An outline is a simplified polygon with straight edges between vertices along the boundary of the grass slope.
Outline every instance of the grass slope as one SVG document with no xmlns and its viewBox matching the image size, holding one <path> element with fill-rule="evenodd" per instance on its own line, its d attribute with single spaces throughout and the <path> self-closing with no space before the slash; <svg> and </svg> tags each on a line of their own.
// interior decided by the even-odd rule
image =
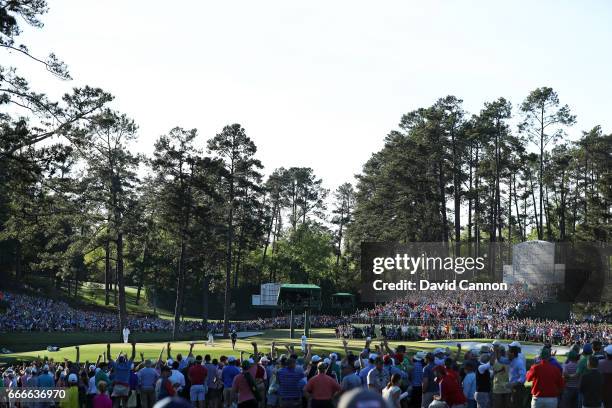
<svg viewBox="0 0 612 408">
<path fill-rule="evenodd" d="M 232 351 L 230 340 L 217 339 L 212 347 L 202 344 L 206 340 L 196 334 L 191 337 L 172 343 L 172 351 L 173 355 L 180 353 L 186 354 L 189 348 L 189 340 L 199 341 L 194 350 L 194 354 L 211 354 L 214 358 L 223 355 L 234 355 L 238 357 L 242 351 L 248 354 L 252 352 L 251 341 L 256 341 L 261 352 L 269 352 L 272 340 L 279 346 L 286 344 L 292 344 L 299 348 L 299 332 L 295 332 L 297 339 L 289 340 L 289 329 L 267 330 L 262 336 L 238 340 L 236 350 Z M 50 338 L 56 340 L 55 344 L 80 344 L 81 356 L 81 361 L 95 361 L 99 355 L 105 352 L 107 341 L 98 333 L 70 333 L 65 343 L 58 343 L 61 337 L 57 334 Z M 57 352 L 48 352 L 44 347 L 36 348 L 30 348 L 26 351 L 4 355 L 0 355 L 0 361 L 25 360 L 44 356 L 58 360 L 66 358 L 74 360 L 75 356 L 75 349 L 71 345 Z M 327 354 L 334 351 L 342 352 L 342 342 L 336 339 L 332 329 L 313 329 L 309 341 L 313 346 L 313 352 L 319 354 Z M 138 339 L 137 354 L 143 351 L 145 358 L 157 358 L 161 349 L 170 338 L 169 333 L 154 333 L 149 336 L 142 333 Z M 406 345 L 411 352 L 432 350 L 440 345 L 433 342 L 420 341 L 418 342 L 389 342 L 392 347 L 401 344 Z M 112 345 L 112 352 L 114 357 L 119 351 L 130 352 L 130 345 L 116 342 L 117 333 L 111 333 L 115 339 Z M 354 352 L 360 352 L 365 341 L 361 340 L 351 340 L 348 347 Z M 485 339 L 474 339 L 474 341 L 485 342 Z M 29 333 L 28 336 L 37 337 L 38 335 Z M 456 351 L 455 347 L 451 347 L 452 352 Z"/>
</svg>

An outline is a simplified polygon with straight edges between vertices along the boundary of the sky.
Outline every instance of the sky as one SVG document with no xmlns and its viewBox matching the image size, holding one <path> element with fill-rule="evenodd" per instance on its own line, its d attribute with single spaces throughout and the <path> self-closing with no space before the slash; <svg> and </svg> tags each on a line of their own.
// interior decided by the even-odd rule
<svg viewBox="0 0 612 408">
<path fill-rule="evenodd" d="M 612 1 L 454 1 L 416 0 L 368 2 L 362 1 L 223 1 L 49 0 L 49 13 L 43 17 L 44 29 L 25 28 L 21 38 L 35 55 L 45 55 L 52 50 L 67 64 L 74 79 L 68 83 L 56 79 L 19 55 L 10 57 L 37 88 L 57 97 L 75 86 L 99 86 L 115 95 L 113 107 L 131 116 L 139 126 L 139 140 L 134 149 L 151 155 L 155 139 L 175 126 L 199 129 L 201 147 L 227 124 L 240 123 L 258 147 L 257 157 L 264 163 L 266 175 L 279 166 L 311 166 L 330 190 L 354 178 L 373 152 L 380 150 L 389 131 L 395 129 L 403 113 L 434 103 L 438 98 L 452 94 L 464 100 L 464 108 L 470 113 L 478 113 L 484 102 L 503 96 L 517 106 L 530 91 L 541 86 L 552 86 L 558 93 L 562 103 L 568 103 L 577 117 L 577 124 L 568 132 L 572 139 L 598 124 L 607 132 L 612 132 Z"/>
</svg>

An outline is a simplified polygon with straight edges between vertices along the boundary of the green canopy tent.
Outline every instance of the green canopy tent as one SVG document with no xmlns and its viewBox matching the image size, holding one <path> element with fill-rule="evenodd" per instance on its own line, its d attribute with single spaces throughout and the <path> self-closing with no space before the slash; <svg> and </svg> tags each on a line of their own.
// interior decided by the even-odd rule
<svg viewBox="0 0 612 408">
<path fill-rule="evenodd" d="M 340 310 L 341 312 L 346 310 L 350 310 L 354 309 L 355 305 L 355 296 L 352 294 L 344 292 L 340 292 L 332 294 L 332 303 L 331 305 L 333 309 Z"/>
<path fill-rule="evenodd" d="M 290 338 L 294 338 L 293 316 L 295 311 L 304 312 L 304 334 L 309 337 L 310 329 L 310 310 L 320 310 L 322 305 L 321 298 L 321 288 L 313 284 L 282 284 L 279 290 L 277 303 L 281 310 L 290 310 Z"/>
</svg>

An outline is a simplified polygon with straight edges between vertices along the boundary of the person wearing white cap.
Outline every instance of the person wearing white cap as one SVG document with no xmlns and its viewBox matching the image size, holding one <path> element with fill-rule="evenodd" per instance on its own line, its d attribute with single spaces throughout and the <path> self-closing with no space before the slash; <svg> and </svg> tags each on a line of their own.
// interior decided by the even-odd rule
<svg viewBox="0 0 612 408">
<path fill-rule="evenodd" d="M 66 391 L 65 399 L 62 400 L 62 407 L 79 407 L 79 394 L 78 377 L 76 373 L 72 373 L 68 375 L 68 387 Z"/>
</svg>

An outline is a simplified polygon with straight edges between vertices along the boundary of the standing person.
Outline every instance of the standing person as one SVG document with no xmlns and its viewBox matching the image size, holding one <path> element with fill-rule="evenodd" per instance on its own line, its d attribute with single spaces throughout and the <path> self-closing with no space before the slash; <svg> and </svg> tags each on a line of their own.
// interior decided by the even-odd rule
<svg viewBox="0 0 612 408">
<path fill-rule="evenodd" d="M 434 368 L 435 381 L 439 386 L 439 394 L 434 396 L 435 400 L 443 401 L 447 404 L 449 408 L 465 408 L 467 400 L 459 383 L 456 375 L 450 374 L 448 372 L 444 365 L 439 365 Z"/>
<path fill-rule="evenodd" d="M 361 387 L 361 380 L 357 374 L 356 375 L 356 370 L 358 370 L 359 364 L 356 360 L 352 365 L 350 361 L 345 361 L 342 365 L 342 372 L 341 393 L 344 393 L 353 389 Z"/>
<path fill-rule="evenodd" d="M 391 376 L 390 381 L 383 390 L 382 393 L 383 398 L 387 404 L 387 408 L 401 408 L 400 394 L 401 396 L 401 390 L 399 385 L 401 381 L 401 374 L 396 373 Z"/>
<path fill-rule="evenodd" d="M 604 381 L 603 377 L 598 368 L 599 362 L 598 357 L 591 355 L 588 360 L 586 370 L 581 374 L 579 389 L 582 400 L 582 408 L 599 408 L 602 406 Z"/>
<path fill-rule="evenodd" d="M 206 392 L 205 399 L 205 403 L 208 408 L 219 408 L 221 400 L 221 383 L 217 381 L 218 371 L 218 364 L 215 364 L 215 360 L 211 362 L 211 357 L 208 353 L 204 357 L 204 365 L 207 370 Z"/>
<path fill-rule="evenodd" d="M 509 382 L 509 367 L 498 360 L 505 359 L 505 346 L 499 344 L 494 347 L 494 352 L 491 357 L 490 364 L 493 378 L 492 389 L 492 404 L 493 408 L 505 408 L 510 406 L 510 396 L 511 390 Z"/>
<path fill-rule="evenodd" d="M 509 384 L 511 392 L 510 397 L 510 406 L 513 408 L 523 408 L 525 397 L 525 387 L 524 387 L 526 372 L 526 364 L 520 350 L 520 345 L 518 342 L 514 342 L 509 345 L 508 354 L 508 358 L 500 358 L 500 362 L 508 365 L 509 369 Z"/>
<path fill-rule="evenodd" d="M 549 347 L 543 347 L 540 353 L 540 361 L 532 365 L 526 376 L 526 380 L 532 382 L 531 392 L 532 397 L 531 408 L 557 408 L 558 403 L 558 399 L 563 390 L 564 382 L 561 373 L 557 367 L 550 363 L 551 353 Z"/>
<path fill-rule="evenodd" d="M 235 329 L 233 330 L 232 331 L 230 337 L 231 337 L 232 349 L 235 350 L 235 347 L 237 339 L 237 334 Z"/>
<path fill-rule="evenodd" d="M 303 353 L 305 354 L 307 350 L 307 337 L 306 335 L 302 335 L 301 338 L 301 348 Z"/>
<path fill-rule="evenodd" d="M 467 400 L 467 408 L 476 408 L 476 402 L 475 398 L 476 388 L 476 376 L 473 364 L 471 362 L 467 362 L 464 366 L 465 375 L 463 379 L 462 384 L 463 392 Z"/>
<path fill-rule="evenodd" d="M 280 399 L 280 408 L 300 408 L 302 404 L 302 389 L 301 385 L 305 377 L 303 370 L 299 368 L 296 368 L 296 358 L 291 357 L 285 361 L 286 366 L 280 369 L 277 373 L 277 380 L 279 385 L 278 392 Z"/>
<path fill-rule="evenodd" d="M 478 367 L 475 371 L 476 385 L 475 400 L 478 408 L 490 408 L 491 404 L 492 380 L 491 367 L 490 362 L 491 356 L 485 353 L 480 356 Z"/>
<path fill-rule="evenodd" d="M 206 388 L 205 387 L 208 375 L 208 370 L 202 363 L 202 356 L 198 355 L 195 359 L 195 363 L 188 368 L 188 377 L 191 385 L 190 388 L 190 399 L 195 407 L 204 408 Z"/>
<path fill-rule="evenodd" d="M 152 366 L 152 361 L 148 358 L 144 363 L 144 367 L 137 372 L 139 390 L 140 388 L 141 404 L 142 408 L 152 408 L 156 401 L 155 394 L 155 386 L 159 378 L 158 372 Z"/>
<path fill-rule="evenodd" d="M 334 406 L 332 401 L 336 394 L 340 392 L 341 388 L 337 381 L 326 373 L 328 366 L 326 363 L 322 362 L 318 364 L 317 369 L 318 373 L 308 381 L 304 387 L 304 391 L 307 397 L 309 397 L 311 401 L 310 408 L 333 408 Z"/>
<path fill-rule="evenodd" d="M 374 369 L 370 370 L 367 377 L 367 384 L 369 389 L 376 392 L 381 393 L 389 381 L 389 374 L 384 368 L 383 359 L 380 357 L 376 357 L 375 361 L 375 365 Z"/>
<path fill-rule="evenodd" d="M 113 379 L 113 384 L 111 397 L 115 398 L 112 405 L 117 406 L 121 405 L 126 407 L 130 389 L 130 385 L 129 385 L 131 369 L 135 356 L 136 343 L 132 341 L 132 350 L 130 359 L 128 360 L 126 356 L 122 354 L 118 356 L 116 361 L 111 360 L 110 344 L 107 344 L 107 350 L 108 360 L 110 361 L 109 365 L 113 371 L 114 376 Z"/>
<path fill-rule="evenodd" d="M 565 385 L 561 400 L 563 408 L 578 408 L 578 389 L 579 381 L 576 373 L 577 367 L 578 355 L 575 350 L 570 350 L 567 356 L 567 361 L 563 366 L 563 374 Z"/>
<path fill-rule="evenodd" d="M 60 403 L 60 408 L 79 408 L 79 396 L 78 377 L 76 373 L 72 373 L 68 375 L 68 388 L 66 391 L 66 395 L 64 399 Z"/>
<path fill-rule="evenodd" d="M 167 397 L 172 397 L 176 394 L 176 390 L 173 385 L 169 378 L 172 372 L 171 368 L 167 366 L 163 366 L 161 370 L 161 376 L 156 385 L 157 395 L 157 400 L 160 401 Z"/>
<path fill-rule="evenodd" d="M 237 395 L 238 408 L 258 408 L 258 401 L 261 397 L 258 392 L 255 380 L 249 371 L 251 364 L 248 360 L 242 360 L 242 372 L 235 376 L 232 383 L 232 392 L 235 400 Z"/>
<path fill-rule="evenodd" d="M 606 358 L 599 361 L 599 370 L 603 376 L 604 386 L 604 396 L 603 394 L 604 406 L 606 408 L 612 408 L 612 345 L 609 345 L 604 348 Z"/>
<path fill-rule="evenodd" d="M 97 383 L 97 395 L 93 396 L 92 403 L 93 408 L 112 408 L 112 401 L 107 392 L 107 384 L 104 380 Z"/>
<path fill-rule="evenodd" d="M 233 356 L 229 356 L 227 361 L 227 365 L 222 368 L 221 375 L 224 387 L 223 392 L 223 405 L 225 408 L 229 408 L 233 400 L 232 388 L 234 379 L 240 372 L 240 370 L 237 366 L 237 359 Z"/>
<path fill-rule="evenodd" d="M 421 408 L 422 391 L 423 369 L 423 364 L 424 354 L 422 351 L 418 351 L 413 358 L 413 368 L 409 373 L 409 377 L 411 385 L 412 385 L 411 396 L 409 403 L 409 408 Z"/>
<path fill-rule="evenodd" d="M 438 384 L 435 380 L 435 375 L 434 370 L 435 366 L 434 362 L 435 356 L 431 353 L 427 353 L 425 360 L 427 364 L 423 369 L 422 384 L 422 391 L 421 408 L 428 408 L 434 398 L 434 395 L 439 392 L 439 388 Z"/>
</svg>

